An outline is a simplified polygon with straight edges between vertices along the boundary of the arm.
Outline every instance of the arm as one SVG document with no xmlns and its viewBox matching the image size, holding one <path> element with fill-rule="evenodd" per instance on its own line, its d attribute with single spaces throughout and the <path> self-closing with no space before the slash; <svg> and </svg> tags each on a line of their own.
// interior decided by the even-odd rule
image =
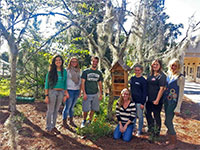
<svg viewBox="0 0 200 150">
<path fill-rule="evenodd" d="M 48 91 L 49 87 L 48 78 L 48 72 L 45 79 L 45 103 L 47 103 L 48 105 L 49 101 L 48 93 L 49 89 Z"/>
<path fill-rule="evenodd" d="M 184 88 L 185 80 L 184 76 L 181 76 L 178 81 L 179 89 L 179 96 L 177 105 L 174 111 L 176 113 L 180 113 L 180 110 L 183 98 L 184 92 Z"/>
<path fill-rule="evenodd" d="M 118 101 L 116 108 L 116 116 L 119 123 L 120 128 L 120 132 L 124 133 L 122 132 L 124 132 L 124 128 L 121 122 L 120 113 L 120 108 L 119 103 Z"/>
<path fill-rule="evenodd" d="M 100 95 L 99 96 L 99 100 L 102 100 L 102 81 L 100 81 L 98 82 Z"/>
<path fill-rule="evenodd" d="M 64 69 L 65 73 L 65 77 L 64 84 L 65 82 L 64 87 L 64 93 L 63 102 L 65 102 L 69 97 L 69 95 L 67 89 L 67 71 L 65 70 Z"/>
<path fill-rule="evenodd" d="M 155 101 L 153 101 L 154 106 L 155 105 L 159 105 L 158 104 L 162 96 L 165 89 L 165 87 L 163 86 L 161 86 L 158 93 Z"/>
<path fill-rule="evenodd" d="M 45 103 L 47 103 L 48 105 L 49 101 L 48 90 L 49 89 L 45 89 Z"/>
<path fill-rule="evenodd" d="M 153 101 L 154 106 L 155 105 L 158 105 L 160 100 L 161 99 L 163 94 L 165 90 L 166 82 L 166 76 L 163 72 L 161 75 L 161 78 L 159 80 L 159 87 L 160 87 L 155 101 Z"/>
<path fill-rule="evenodd" d="M 85 79 L 82 78 L 81 81 L 81 89 L 83 93 L 83 100 L 86 100 L 87 99 L 87 95 L 85 89 Z"/>
<path fill-rule="evenodd" d="M 142 86 L 142 98 L 141 109 L 144 109 L 144 104 L 146 103 L 147 91 L 147 82 L 144 78 Z"/>
</svg>

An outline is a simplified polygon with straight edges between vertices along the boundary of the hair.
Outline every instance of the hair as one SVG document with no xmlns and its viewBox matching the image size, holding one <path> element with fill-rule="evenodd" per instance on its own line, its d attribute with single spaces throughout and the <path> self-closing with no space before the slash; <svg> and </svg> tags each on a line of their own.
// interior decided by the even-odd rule
<svg viewBox="0 0 200 150">
<path fill-rule="evenodd" d="M 129 93 L 129 97 L 130 95 L 131 94 L 129 89 L 128 88 L 124 88 L 121 92 L 119 101 L 119 105 L 122 106 L 123 106 L 124 102 L 123 96 L 124 92 L 128 91 Z M 130 98 L 131 100 L 131 97 Z"/>
<path fill-rule="evenodd" d="M 99 63 L 99 57 L 95 56 L 92 56 L 91 61 L 94 59 L 98 60 Z"/>
<path fill-rule="evenodd" d="M 71 67 L 71 63 L 72 59 L 76 59 L 77 61 L 77 66 L 74 68 L 78 68 L 80 71 L 79 63 L 78 62 L 78 58 L 76 57 L 72 57 L 69 62 L 68 65 L 67 69 L 70 69 Z"/>
<path fill-rule="evenodd" d="M 162 67 L 162 61 L 158 59 L 157 59 L 153 61 L 151 65 L 151 75 L 154 75 L 153 65 L 156 61 L 157 62 L 160 64 L 160 69 L 159 67 L 158 73 L 161 73 Z"/>
<path fill-rule="evenodd" d="M 50 88 L 53 88 L 55 86 L 58 79 L 57 70 L 57 66 L 55 64 L 56 58 L 59 57 L 60 57 L 62 62 L 61 69 L 61 74 L 63 78 L 63 72 L 64 68 L 63 67 L 64 61 L 61 55 L 56 54 L 56 55 L 53 56 L 51 63 L 49 67 L 49 73 L 48 77 L 49 83 Z"/>
<path fill-rule="evenodd" d="M 139 64 L 135 64 L 134 67 L 134 69 L 138 67 L 139 68 L 141 68 L 139 69 L 143 71 L 143 66 Z"/>
<path fill-rule="evenodd" d="M 168 73 L 174 75 L 179 75 L 180 74 L 181 66 L 181 65 L 179 60 L 174 58 L 175 59 L 170 60 L 170 61 L 168 65 Z M 175 65 L 173 64 L 177 65 L 177 68 L 176 73 L 173 73 L 171 67 L 173 66 L 171 65 Z"/>
</svg>

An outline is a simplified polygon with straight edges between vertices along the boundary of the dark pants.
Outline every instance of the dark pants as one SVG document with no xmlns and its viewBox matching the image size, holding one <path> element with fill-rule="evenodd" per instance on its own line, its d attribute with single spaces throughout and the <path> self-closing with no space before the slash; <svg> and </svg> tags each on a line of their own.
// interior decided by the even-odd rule
<svg viewBox="0 0 200 150">
<path fill-rule="evenodd" d="M 155 105 L 151 102 L 147 102 L 146 105 L 146 113 L 145 113 L 148 125 L 148 128 L 150 132 L 153 132 L 158 135 L 160 134 L 161 124 L 161 118 L 160 114 L 162 109 L 162 104 Z M 152 114 L 153 112 L 153 116 Z"/>
<path fill-rule="evenodd" d="M 177 105 L 177 103 L 172 101 L 173 102 L 166 100 L 164 104 L 165 114 L 165 124 L 168 130 L 167 132 L 172 135 L 176 135 L 176 134 L 173 123 L 174 113 L 174 111 Z"/>
</svg>

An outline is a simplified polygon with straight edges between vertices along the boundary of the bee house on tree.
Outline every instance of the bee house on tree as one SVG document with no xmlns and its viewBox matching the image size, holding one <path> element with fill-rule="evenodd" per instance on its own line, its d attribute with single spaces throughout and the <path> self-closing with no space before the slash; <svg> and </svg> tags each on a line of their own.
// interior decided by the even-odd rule
<svg viewBox="0 0 200 150">
<path fill-rule="evenodd" d="M 128 87 L 128 72 L 130 69 L 131 68 L 123 63 L 124 62 L 118 61 L 119 62 L 115 63 L 111 69 L 112 83 L 112 96 L 120 96 L 120 94 L 121 90 L 125 88 L 126 87 Z"/>
</svg>

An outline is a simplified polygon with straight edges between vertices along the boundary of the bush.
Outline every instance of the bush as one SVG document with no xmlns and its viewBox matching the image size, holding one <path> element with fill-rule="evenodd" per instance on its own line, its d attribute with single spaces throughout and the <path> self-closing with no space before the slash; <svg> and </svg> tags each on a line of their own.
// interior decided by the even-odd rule
<svg viewBox="0 0 200 150">
<path fill-rule="evenodd" d="M 86 124 L 86 126 L 82 128 L 77 128 L 77 134 L 84 136 L 89 139 L 94 140 L 94 141 L 100 138 L 101 137 L 107 136 L 111 136 L 113 132 L 113 130 L 112 126 L 108 123 L 107 123 L 103 117 L 97 117 L 99 118 L 95 118 L 94 121 L 90 124 Z"/>
<path fill-rule="evenodd" d="M 0 81 L 0 86 L 1 88 L 0 93 L 0 97 L 2 97 L 9 96 L 10 92 L 10 81 L 7 79 L 2 78 Z"/>
</svg>

